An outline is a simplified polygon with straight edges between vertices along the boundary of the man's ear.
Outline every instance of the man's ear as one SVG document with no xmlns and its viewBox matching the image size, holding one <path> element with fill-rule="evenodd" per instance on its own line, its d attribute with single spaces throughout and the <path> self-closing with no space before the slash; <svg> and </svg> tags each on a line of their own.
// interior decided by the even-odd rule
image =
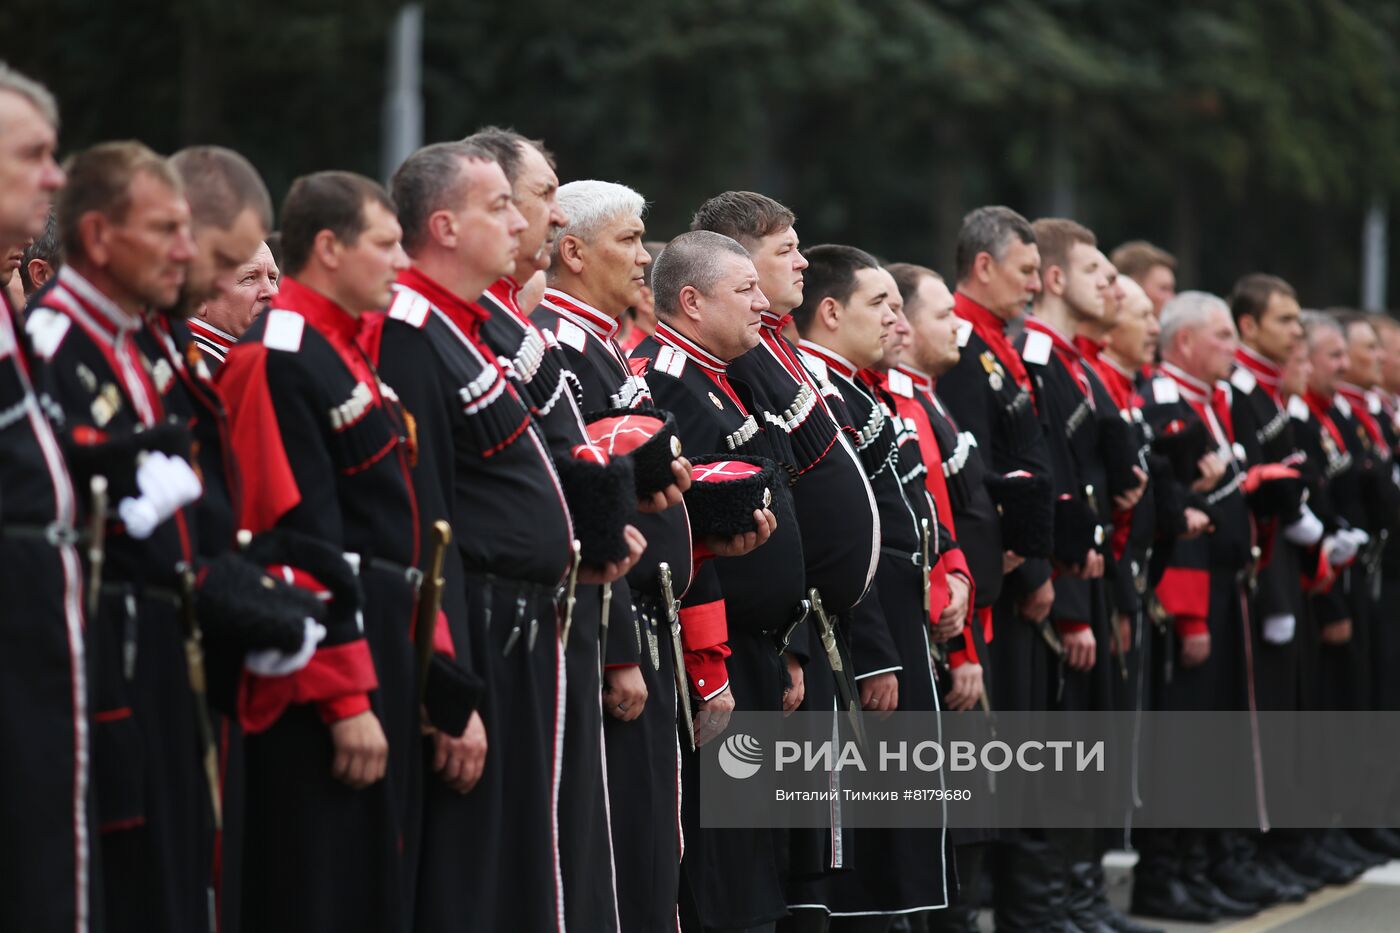
<svg viewBox="0 0 1400 933">
<path fill-rule="evenodd" d="M 839 330 L 841 315 L 844 309 L 833 297 L 827 296 L 822 299 L 815 312 L 815 319 L 820 322 L 823 327 L 832 332 Z"/>
<path fill-rule="evenodd" d="M 1257 336 L 1258 328 L 1258 323 L 1252 315 L 1241 315 L 1237 323 L 1238 336 L 1242 340 L 1252 340 Z"/>
<path fill-rule="evenodd" d="M 91 210 L 82 215 L 78 222 L 79 239 L 88 258 L 99 267 L 105 266 L 109 258 L 109 242 L 112 226 L 107 217 L 97 210 Z"/>
<path fill-rule="evenodd" d="M 1065 290 L 1067 276 L 1064 267 L 1057 265 L 1052 265 L 1042 269 L 1041 273 L 1043 290 L 1058 297 L 1062 296 Z"/>
<path fill-rule="evenodd" d="M 991 268 L 995 261 L 990 253 L 984 251 L 977 254 L 974 259 L 973 274 L 977 281 L 984 285 L 990 284 L 992 277 Z"/>
<path fill-rule="evenodd" d="M 314 238 L 311 254 L 321 265 L 328 269 L 334 270 L 339 268 L 343 246 L 331 230 L 326 229 L 318 232 Z"/>
<path fill-rule="evenodd" d="M 701 315 L 700 305 L 701 293 L 694 285 L 686 285 L 679 291 L 677 304 L 680 313 L 689 319 L 698 322 Z"/>
<path fill-rule="evenodd" d="M 577 276 L 582 273 L 584 265 L 583 254 L 585 244 L 573 235 L 564 235 L 557 243 L 557 261 L 561 262 L 573 275 Z"/>
<path fill-rule="evenodd" d="M 427 229 L 430 237 L 441 246 L 447 249 L 453 249 L 457 246 L 458 240 L 457 226 L 455 218 L 449 211 L 442 210 L 432 213 L 427 220 Z"/>
</svg>

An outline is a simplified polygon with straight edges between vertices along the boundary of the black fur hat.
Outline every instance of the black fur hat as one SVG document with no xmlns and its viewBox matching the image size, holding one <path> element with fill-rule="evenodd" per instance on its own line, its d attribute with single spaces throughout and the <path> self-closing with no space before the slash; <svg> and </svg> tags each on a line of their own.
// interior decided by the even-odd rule
<svg viewBox="0 0 1400 933">
<path fill-rule="evenodd" d="M 1099 419 L 1098 448 L 1106 469 L 1106 486 L 1111 497 L 1116 497 L 1138 486 L 1138 478 L 1132 469 L 1139 464 L 1137 458 L 1138 446 L 1137 433 L 1133 425 L 1116 414 Z"/>
<path fill-rule="evenodd" d="M 113 496 L 139 495 L 135 478 L 139 454 L 145 452 L 159 452 L 192 460 L 192 436 L 184 426 L 174 421 L 168 421 L 146 428 L 116 433 L 103 431 L 87 425 L 77 425 L 63 437 L 64 455 L 76 484 L 85 488 L 92 476 L 103 475 L 108 479 Z"/>
<path fill-rule="evenodd" d="M 1102 550 L 1105 540 L 1105 532 L 1092 508 L 1082 499 L 1068 495 L 1062 495 L 1055 500 L 1054 537 L 1054 558 L 1067 565 L 1078 565 L 1083 563 L 1087 553 L 1091 550 Z"/>
<path fill-rule="evenodd" d="M 310 592 L 271 577 L 261 567 L 237 552 L 226 552 L 206 566 L 196 596 L 196 611 L 211 651 L 226 651 L 241 658 L 246 652 L 273 649 L 292 654 L 302 647 L 305 629 L 303 620 L 308 617 L 321 621 L 326 615 L 325 606 Z"/>
<path fill-rule="evenodd" d="M 1165 456 L 1152 452 L 1147 459 L 1156 524 L 1159 534 L 1169 539 L 1173 538 L 1185 532 L 1185 521 L 1184 512 L 1186 504 L 1172 465 Z"/>
<path fill-rule="evenodd" d="M 1187 486 L 1200 477 L 1198 462 L 1212 448 L 1211 438 L 1204 422 L 1196 418 L 1174 420 L 1158 430 L 1152 442 L 1152 450 L 1166 458 L 1178 482 Z"/>
<path fill-rule="evenodd" d="M 358 614 L 363 605 L 363 594 L 358 577 L 345 558 L 344 552 L 321 539 L 296 532 L 280 529 L 257 534 L 242 552 L 245 558 L 260 567 L 281 564 L 297 568 L 315 578 L 332 595 L 323 620 L 328 630 L 328 639 L 333 643 L 352 626 L 358 629 Z"/>
<path fill-rule="evenodd" d="M 588 415 L 587 428 L 591 442 L 606 451 L 613 459 L 625 454 L 631 459 L 637 499 L 647 498 L 676 482 L 671 465 L 681 454 L 681 442 L 676 433 L 675 418 L 670 412 L 658 409 L 610 409 Z"/>
<path fill-rule="evenodd" d="M 1054 542 L 1054 515 L 1053 496 L 1048 477 L 1020 471 L 1004 475 L 988 473 L 984 479 L 988 491 L 999 512 L 1003 547 L 1025 558 L 1042 558 L 1051 556 Z"/>
<path fill-rule="evenodd" d="M 1275 518 L 1290 522 L 1298 516 L 1304 493 L 1304 481 L 1299 477 L 1281 476 L 1263 480 L 1248 497 L 1248 504 L 1255 515 L 1262 519 Z"/>
<path fill-rule="evenodd" d="M 695 459 L 692 485 L 685 496 L 693 533 L 697 537 L 716 536 L 726 538 L 754 531 L 753 511 L 773 506 L 775 488 L 780 481 L 777 464 L 765 457 L 715 456 Z"/>
<path fill-rule="evenodd" d="M 572 519 L 575 534 L 581 544 L 583 562 L 595 565 L 621 560 L 628 555 L 628 545 L 623 531 L 635 515 L 637 504 L 632 461 L 627 457 L 610 459 L 600 447 L 582 445 L 574 450 L 572 457 L 555 461 Z"/>
</svg>

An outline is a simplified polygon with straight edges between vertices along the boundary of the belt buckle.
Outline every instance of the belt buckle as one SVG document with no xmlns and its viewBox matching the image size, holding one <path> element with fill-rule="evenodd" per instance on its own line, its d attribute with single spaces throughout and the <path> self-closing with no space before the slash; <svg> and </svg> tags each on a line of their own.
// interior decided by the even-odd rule
<svg viewBox="0 0 1400 933">
<path fill-rule="evenodd" d="M 78 540 L 78 534 L 75 529 L 64 526 L 56 521 L 45 526 L 44 534 L 46 542 L 51 546 L 58 547 L 75 544 Z"/>
<path fill-rule="evenodd" d="M 414 567 L 407 567 L 404 574 L 405 578 L 415 592 L 420 591 L 425 579 L 425 574 L 420 568 Z"/>
</svg>

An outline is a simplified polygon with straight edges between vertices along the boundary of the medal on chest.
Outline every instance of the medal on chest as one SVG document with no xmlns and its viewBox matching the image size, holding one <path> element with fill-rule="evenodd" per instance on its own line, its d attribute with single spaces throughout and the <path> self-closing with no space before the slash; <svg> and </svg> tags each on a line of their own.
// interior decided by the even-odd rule
<svg viewBox="0 0 1400 933">
<path fill-rule="evenodd" d="M 1004 370 L 991 351 L 984 351 L 979 358 L 982 365 L 988 376 L 988 381 L 993 390 L 998 392 L 1004 387 Z"/>
</svg>

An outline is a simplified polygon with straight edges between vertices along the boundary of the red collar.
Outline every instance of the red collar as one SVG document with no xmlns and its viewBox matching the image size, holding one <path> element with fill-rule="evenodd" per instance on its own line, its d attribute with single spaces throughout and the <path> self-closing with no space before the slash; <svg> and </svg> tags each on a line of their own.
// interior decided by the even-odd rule
<svg viewBox="0 0 1400 933">
<path fill-rule="evenodd" d="M 329 298 L 289 277 L 284 277 L 279 283 L 279 292 L 271 308 L 296 312 L 335 345 L 354 347 L 359 328 L 359 319 Z"/>
<path fill-rule="evenodd" d="M 193 336 L 203 349 L 211 350 L 221 357 L 225 355 L 238 340 L 233 336 L 199 318 L 191 317 L 185 321 Z"/>
<path fill-rule="evenodd" d="M 852 363 L 824 346 L 802 339 L 798 345 L 801 351 L 818 358 L 826 364 L 828 368 L 849 380 L 855 380 L 857 373 L 857 369 Z"/>
<path fill-rule="evenodd" d="M 654 337 L 662 346 L 669 346 L 681 352 L 699 367 L 715 375 L 723 375 L 727 373 L 728 362 L 719 358 L 673 328 L 664 321 L 659 321 Z"/>
<path fill-rule="evenodd" d="M 934 379 L 927 374 L 901 363 L 896 369 L 910 378 L 916 391 L 931 394 L 934 390 Z"/>
<path fill-rule="evenodd" d="M 1160 367 L 1161 373 L 1176 382 L 1183 397 L 1189 401 L 1203 403 L 1213 398 L 1217 391 L 1216 387 L 1209 385 L 1191 376 L 1175 365 L 1164 361 Z"/>
<path fill-rule="evenodd" d="M 1068 364 L 1069 360 L 1082 361 L 1083 357 L 1078 347 L 1051 325 L 1039 318 L 1033 316 L 1025 318 L 1025 330 L 1041 332 L 1050 337 L 1056 353 Z"/>
<path fill-rule="evenodd" d="M 51 292 L 52 297 L 78 318 L 88 329 L 105 336 L 110 342 L 120 334 L 133 332 L 142 326 L 142 318 L 128 314 L 84 277 L 70 266 L 62 266 L 59 271 L 56 287 Z"/>
<path fill-rule="evenodd" d="M 509 275 L 500 279 L 487 288 L 487 293 L 498 303 L 519 317 L 525 317 L 518 303 L 519 294 L 524 286 Z"/>
<path fill-rule="evenodd" d="M 1329 433 L 1336 445 L 1339 454 L 1347 450 L 1345 439 L 1340 429 L 1331 415 L 1334 403 L 1334 398 L 1324 398 L 1308 386 L 1302 397 L 1308 408 Z"/>
<path fill-rule="evenodd" d="M 1338 382 L 1337 392 L 1347 400 L 1357 421 L 1362 424 L 1371 439 L 1373 445 L 1383 449 L 1387 446 L 1384 434 L 1370 409 L 1370 400 L 1373 393 L 1353 384 L 1342 382 Z"/>
<path fill-rule="evenodd" d="M 579 326 L 587 330 L 606 343 L 615 336 L 619 328 L 619 321 L 594 307 L 557 289 L 547 287 L 542 303 Z"/>
<path fill-rule="evenodd" d="M 974 331 L 983 340 L 1000 363 L 1010 374 L 1020 388 L 1034 397 L 1033 386 L 1023 362 L 1005 336 L 1006 323 L 983 306 L 958 290 L 955 294 L 955 315 L 971 324 Z"/>
<path fill-rule="evenodd" d="M 1096 362 L 1101 355 L 1105 345 L 1083 334 L 1077 334 L 1073 341 L 1075 347 L 1085 359 L 1091 362 Z"/>
<path fill-rule="evenodd" d="M 792 314 L 779 315 L 769 310 L 761 312 L 761 323 L 763 327 L 776 333 L 781 333 L 792 320 Z"/>
<path fill-rule="evenodd" d="M 1282 375 L 1282 367 L 1264 357 L 1252 349 L 1241 344 L 1237 349 L 1236 364 L 1247 370 L 1266 391 L 1276 403 L 1281 403 L 1280 386 Z"/>
<path fill-rule="evenodd" d="M 445 314 L 456 324 L 470 332 L 478 330 L 481 322 L 489 315 L 479 306 L 451 292 L 416 266 L 412 266 L 400 274 L 397 281 L 398 285 L 421 295 Z"/>
<path fill-rule="evenodd" d="M 1076 384 L 1093 408 L 1094 397 L 1091 385 L 1085 370 L 1085 360 L 1078 347 L 1051 325 L 1039 318 L 1028 317 L 1025 323 L 1026 331 L 1042 333 L 1050 338 L 1055 353 L 1074 378 Z"/>
<path fill-rule="evenodd" d="M 1135 373 L 1124 368 L 1107 353 L 1101 353 L 1093 362 L 1093 367 L 1100 377 L 1108 393 L 1120 410 L 1137 407 L 1141 404 L 1134 397 L 1136 389 Z"/>
</svg>

